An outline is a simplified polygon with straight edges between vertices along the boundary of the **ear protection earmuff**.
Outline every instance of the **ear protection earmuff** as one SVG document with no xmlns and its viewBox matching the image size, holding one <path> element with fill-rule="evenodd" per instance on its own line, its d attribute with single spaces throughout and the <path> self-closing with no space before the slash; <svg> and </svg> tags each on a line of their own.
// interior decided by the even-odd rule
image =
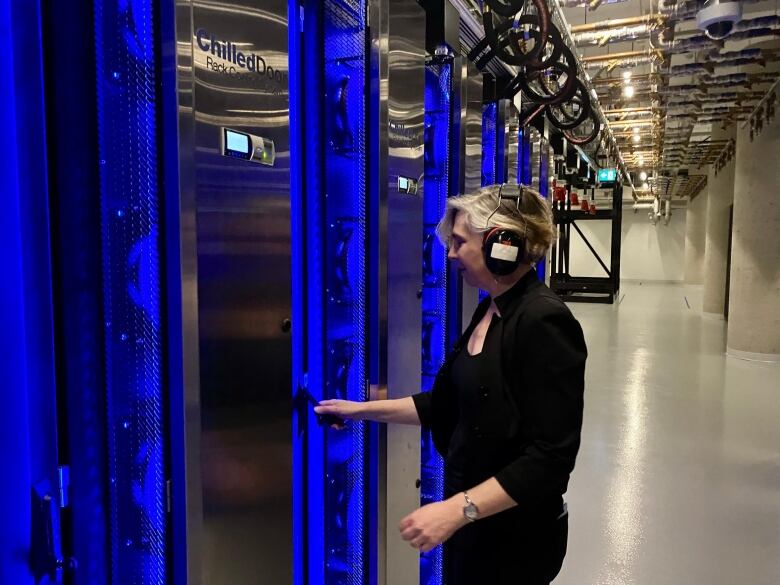
<svg viewBox="0 0 780 585">
<path fill-rule="evenodd" d="M 525 258 L 525 247 L 527 231 L 527 222 L 522 236 L 513 230 L 497 227 L 492 228 L 485 232 L 482 246 L 485 265 L 491 273 L 497 276 L 505 276 L 515 271 Z M 514 199 L 517 212 L 520 216 L 520 207 L 525 188 L 521 185 L 503 184 L 499 189 L 499 197 L 498 204 L 487 220 L 487 225 L 500 207 L 503 199 Z M 505 187 L 508 192 L 504 193 Z"/>
</svg>

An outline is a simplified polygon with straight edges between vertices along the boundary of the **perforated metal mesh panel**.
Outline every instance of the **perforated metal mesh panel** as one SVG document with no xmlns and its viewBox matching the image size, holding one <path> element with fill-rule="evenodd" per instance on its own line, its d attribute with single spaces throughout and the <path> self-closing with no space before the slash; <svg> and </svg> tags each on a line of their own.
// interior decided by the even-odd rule
<svg viewBox="0 0 780 585">
<path fill-rule="evenodd" d="M 444 360 L 447 340 L 448 298 L 447 260 L 446 251 L 438 241 L 435 231 L 455 182 L 452 177 L 451 148 L 453 138 L 452 115 L 452 60 L 429 63 L 426 68 L 425 112 L 425 168 L 423 258 L 422 381 L 422 391 L 430 391 L 439 368 Z M 444 494 L 444 467 L 442 458 L 435 449 L 429 430 L 422 433 L 421 490 L 421 505 L 443 500 Z M 442 583 L 443 560 L 441 546 L 421 555 L 420 582 L 424 585 L 437 585 Z"/>
<path fill-rule="evenodd" d="M 327 287 L 325 293 L 325 397 L 362 401 L 367 399 L 367 331 L 368 309 L 367 286 L 367 181 L 366 98 L 365 93 L 367 69 L 365 9 L 362 2 L 329 1 L 324 2 L 325 111 L 324 192 L 326 250 L 325 269 Z M 357 423 L 340 433 L 329 432 L 326 436 L 325 569 L 326 583 L 355 585 L 368 582 L 366 529 L 367 431 L 365 423 Z"/>
<path fill-rule="evenodd" d="M 163 359 L 161 316 L 159 210 L 155 56 L 156 46 L 153 3 L 149 0 L 95 0 L 99 137 L 104 281 L 107 430 L 109 445 L 111 583 L 139 585 L 167 583 L 163 389 L 162 385 Z"/>
</svg>

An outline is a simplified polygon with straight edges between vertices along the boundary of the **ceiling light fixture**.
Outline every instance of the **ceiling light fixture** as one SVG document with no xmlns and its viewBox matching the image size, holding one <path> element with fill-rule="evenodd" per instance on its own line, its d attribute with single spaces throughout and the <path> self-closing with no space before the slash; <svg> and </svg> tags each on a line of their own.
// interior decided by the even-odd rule
<svg viewBox="0 0 780 585">
<path fill-rule="evenodd" d="M 639 177 L 641 181 L 645 181 L 647 178 L 647 174 L 645 171 L 641 171 L 639 175 Z"/>
<path fill-rule="evenodd" d="M 633 97 L 635 93 L 635 88 L 631 85 L 626 85 L 623 89 L 623 96 L 629 99 Z"/>
</svg>

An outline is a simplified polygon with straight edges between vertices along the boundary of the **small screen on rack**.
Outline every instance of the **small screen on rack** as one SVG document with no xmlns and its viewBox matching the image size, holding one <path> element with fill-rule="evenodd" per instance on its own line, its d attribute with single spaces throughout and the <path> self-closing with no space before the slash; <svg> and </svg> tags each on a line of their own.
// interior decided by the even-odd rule
<svg viewBox="0 0 780 585">
<path fill-rule="evenodd" d="M 250 154 L 249 137 L 246 135 L 230 130 L 225 130 L 226 136 L 226 147 L 228 150 L 245 154 Z"/>
</svg>

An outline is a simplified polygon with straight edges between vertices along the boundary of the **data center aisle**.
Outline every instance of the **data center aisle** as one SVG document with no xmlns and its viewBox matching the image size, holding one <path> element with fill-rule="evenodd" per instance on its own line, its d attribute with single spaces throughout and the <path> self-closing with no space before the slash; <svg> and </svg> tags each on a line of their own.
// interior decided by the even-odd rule
<svg viewBox="0 0 780 585">
<path fill-rule="evenodd" d="M 780 365 L 742 361 L 725 355 L 726 323 L 700 316 L 700 288 L 679 285 L 624 283 L 619 306 L 574 304 L 569 305 L 583 326 L 589 347 L 583 444 L 569 490 L 570 524 L 569 554 L 555 585 L 770 585 L 780 582 Z"/>
</svg>

